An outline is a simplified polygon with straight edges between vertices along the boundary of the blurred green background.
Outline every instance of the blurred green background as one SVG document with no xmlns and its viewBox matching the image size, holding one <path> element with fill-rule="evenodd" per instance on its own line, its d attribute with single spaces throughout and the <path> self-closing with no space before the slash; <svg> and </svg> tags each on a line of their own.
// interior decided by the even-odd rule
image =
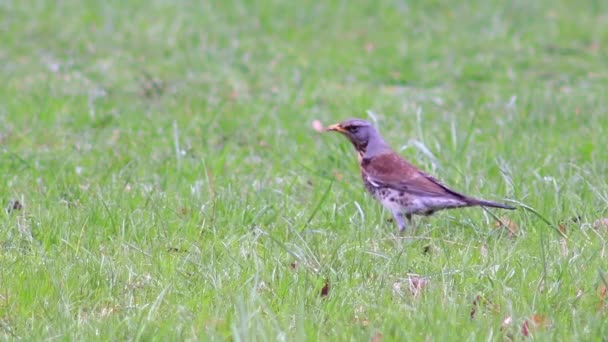
<svg viewBox="0 0 608 342">
<path fill-rule="evenodd" d="M 5 209 L 0 212 L 0 335 L 3 339 L 128 340 L 468 340 L 519 339 L 529 334 L 542 340 L 596 340 L 606 335 L 606 227 L 599 224 L 608 206 L 607 165 L 608 3 L 601 1 L 301 1 L 20 1 L 0 0 L 0 198 Z M 498 214 L 513 224 L 511 231 L 495 227 L 493 219 L 478 208 L 452 211 L 417 220 L 417 229 L 400 236 L 379 205 L 363 192 L 352 147 L 341 137 L 315 132 L 312 120 L 328 124 L 350 117 L 373 119 L 389 143 L 411 161 L 459 191 L 490 199 L 511 198 L 535 209 L 541 217 L 526 210 Z M 559 224 L 568 238 L 556 234 Z"/>
</svg>

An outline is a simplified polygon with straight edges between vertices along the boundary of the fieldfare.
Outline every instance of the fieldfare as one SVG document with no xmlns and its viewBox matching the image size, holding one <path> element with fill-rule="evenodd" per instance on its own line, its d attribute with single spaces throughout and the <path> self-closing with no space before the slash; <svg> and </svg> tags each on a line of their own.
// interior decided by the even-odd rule
<svg viewBox="0 0 608 342">
<path fill-rule="evenodd" d="M 328 127 L 326 131 L 336 131 L 347 137 L 357 150 L 362 180 L 368 192 L 392 213 L 400 231 L 406 229 L 406 222 L 411 225 L 412 215 L 421 215 L 428 216 L 439 210 L 446 209 L 475 206 L 490 207 L 512 210 L 516 208 L 501 203 L 470 197 L 457 192 L 442 184 L 431 176 L 419 170 L 390 148 L 380 135 L 376 128 L 366 121 L 359 119 L 349 119 L 342 122 Z"/>
</svg>

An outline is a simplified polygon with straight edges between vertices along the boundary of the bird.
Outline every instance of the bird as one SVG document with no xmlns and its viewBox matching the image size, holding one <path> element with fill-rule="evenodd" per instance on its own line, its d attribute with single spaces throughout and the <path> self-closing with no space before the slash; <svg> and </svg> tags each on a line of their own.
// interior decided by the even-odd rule
<svg viewBox="0 0 608 342">
<path fill-rule="evenodd" d="M 440 210 L 476 206 L 513 210 L 517 208 L 502 203 L 471 197 L 451 189 L 433 177 L 417 168 L 392 149 L 384 140 L 377 129 L 369 121 L 353 118 L 329 126 L 324 130 L 342 133 L 349 140 L 357 151 L 361 177 L 367 191 L 387 209 L 391 212 L 401 233 L 412 224 L 412 215 L 428 216 Z"/>
</svg>

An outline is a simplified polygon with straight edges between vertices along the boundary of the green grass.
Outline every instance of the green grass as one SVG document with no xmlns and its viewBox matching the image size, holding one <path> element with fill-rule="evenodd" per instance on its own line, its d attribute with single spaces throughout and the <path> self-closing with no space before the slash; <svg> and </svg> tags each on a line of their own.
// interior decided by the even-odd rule
<svg viewBox="0 0 608 342">
<path fill-rule="evenodd" d="M 592 228 L 595 221 L 608 215 L 608 4 L 600 1 L 391 1 L 371 4 L 341 1 L 97 1 L 1 1 L 0 5 L 0 200 L 4 208 L 19 200 L 22 210 L 0 210 L 0 337 L 9 340 L 372 340 L 522 340 L 522 324 L 536 315 L 546 322 L 529 333 L 540 340 L 600 340 L 608 335 L 608 308 L 598 291 L 605 271 L 608 230 Z M 537 210 L 553 227 L 529 211 L 499 212 L 518 226 L 515 238 L 494 227 L 493 219 L 479 209 L 450 210 L 418 221 L 417 228 L 400 237 L 388 215 L 362 189 L 353 148 L 339 135 L 315 133 L 310 124 L 315 118 L 327 124 L 349 117 L 367 117 L 370 110 L 385 138 L 411 161 L 460 191 L 490 199 L 512 198 Z M 428 281 L 422 289 L 410 291 L 413 274 Z M 567 241 L 556 233 L 555 225 L 567 221 Z M 328 296 L 320 295 L 329 283 Z"/>
</svg>

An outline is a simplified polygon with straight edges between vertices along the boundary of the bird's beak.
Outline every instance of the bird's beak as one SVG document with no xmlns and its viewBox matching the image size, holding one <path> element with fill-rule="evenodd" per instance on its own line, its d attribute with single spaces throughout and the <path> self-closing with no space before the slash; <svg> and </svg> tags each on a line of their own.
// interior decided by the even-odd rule
<svg viewBox="0 0 608 342">
<path fill-rule="evenodd" d="M 347 131 L 339 124 L 335 124 L 326 128 L 326 131 L 335 131 L 339 132 L 344 133 Z"/>
</svg>

